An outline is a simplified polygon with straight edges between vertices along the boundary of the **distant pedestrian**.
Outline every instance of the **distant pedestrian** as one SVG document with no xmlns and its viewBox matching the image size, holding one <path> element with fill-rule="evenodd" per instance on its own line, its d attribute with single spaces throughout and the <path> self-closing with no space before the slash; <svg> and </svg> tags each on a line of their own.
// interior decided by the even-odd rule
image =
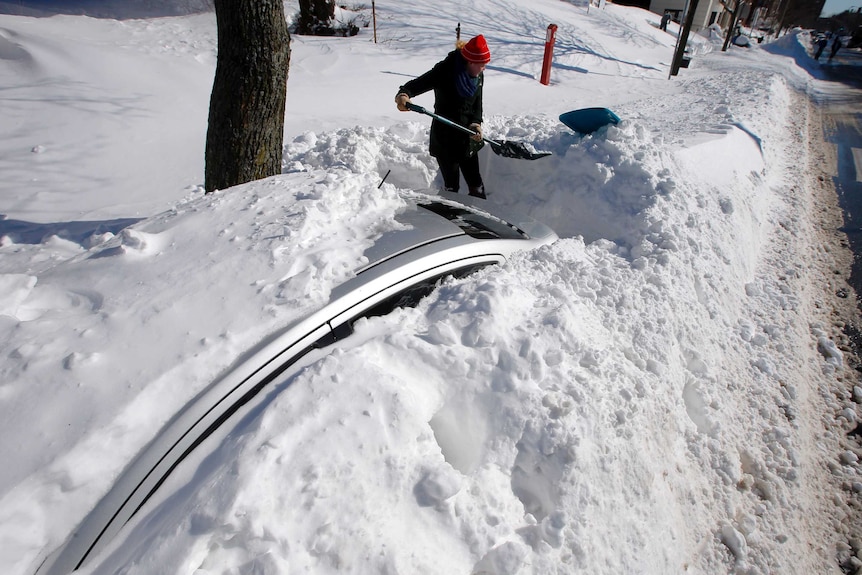
<svg viewBox="0 0 862 575">
<path fill-rule="evenodd" d="M 665 31 L 667 30 L 667 26 L 671 18 L 671 16 L 669 12 L 665 12 L 661 19 L 660 24 L 660 30 Z"/>
<path fill-rule="evenodd" d="M 836 35 L 833 41 L 829 58 L 830 63 L 842 45 L 841 44 L 840 37 Z"/>
<path fill-rule="evenodd" d="M 821 36 L 817 43 L 817 50 L 815 55 L 815 59 L 818 60 L 826 47 L 828 43 L 828 39 L 824 36 Z"/>
</svg>

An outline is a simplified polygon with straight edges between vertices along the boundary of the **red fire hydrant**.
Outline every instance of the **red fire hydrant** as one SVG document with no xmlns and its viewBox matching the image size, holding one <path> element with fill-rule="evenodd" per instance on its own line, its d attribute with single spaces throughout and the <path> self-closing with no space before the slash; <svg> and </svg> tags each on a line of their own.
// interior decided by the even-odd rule
<svg viewBox="0 0 862 575">
<path fill-rule="evenodd" d="M 549 85 L 550 81 L 550 73 L 553 56 L 553 50 L 557 28 L 556 24 L 550 24 L 547 29 L 545 48 L 544 53 L 543 64 L 540 81 L 543 85 Z"/>
</svg>

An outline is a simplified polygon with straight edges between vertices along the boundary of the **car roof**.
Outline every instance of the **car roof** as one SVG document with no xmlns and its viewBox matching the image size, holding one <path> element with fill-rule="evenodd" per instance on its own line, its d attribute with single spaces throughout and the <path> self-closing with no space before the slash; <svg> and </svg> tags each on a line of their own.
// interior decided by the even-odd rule
<svg viewBox="0 0 862 575">
<path fill-rule="evenodd" d="M 363 255 L 368 262 L 359 266 L 355 272 L 360 273 L 384 261 L 413 249 L 448 238 L 459 236 L 468 236 L 476 240 L 504 239 L 525 240 L 555 237 L 554 232 L 543 224 L 524 216 L 504 217 L 491 214 L 486 207 L 469 196 L 443 192 L 435 196 L 412 195 L 405 203 L 405 208 L 394 217 L 403 227 L 383 233 Z M 501 210 L 495 206 L 496 212 Z"/>
</svg>

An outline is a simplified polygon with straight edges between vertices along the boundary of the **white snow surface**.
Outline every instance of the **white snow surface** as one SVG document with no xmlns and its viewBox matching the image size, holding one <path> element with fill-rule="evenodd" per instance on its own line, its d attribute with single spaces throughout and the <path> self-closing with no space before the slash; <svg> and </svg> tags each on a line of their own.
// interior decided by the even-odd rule
<svg viewBox="0 0 862 575">
<path fill-rule="evenodd" d="M 851 515 L 842 481 L 860 482 L 858 457 L 840 441 L 859 413 L 832 313 L 841 251 L 831 216 L 837 199 L 814 184 L 828 169 L 808 146 L 821 121 L 808 106 L 832 89 L 810 62 L 805 31 L 722 52 L 721 41 L 696 36 L 693 65 L 668 79 L 677 29 L 658 30 L 659 16 L 639 9 L 553 0 L 377 1 L 377 21 L 352 38 L 292 37 L 282 175 L 204 196 L 202 189 L 207 112 L 217 50 L 214 13 L 142 19 L 0 15 L 0 289 L 0 564 L 5 575 L 29 575 L 69 536 L 133 458 L 187 402 L 265 337 L 325 304 L 332 288 L 350 277 L 371 241 L 392 227 L 405 190 L 437 189 L 437 166 L 427 150 L 429 118 L 396 110 L 393 99 L 400 84 L 426 70 L 452 49 L 458 22 L 465 37 L 484 33 L 492 53 L 485 86 L 485 135 L 525 142 L 554 155 L 535 161 L 507 160 L 484 149 L 479 156 L 491 203 L 527 213 L 558 231 L 559 241 L 439 288 L 416 307 L 358 323 L 356 333 L 311 359 L 298 375 L 277 382 L 258 410 L 228 425 L 222 440 L 178 472 L 108 548 L 80 570 L 87 574 L 516 573 L 838 573 Z M 581 137 L 558 122 L 560 112 L 594 106 L 610 106 L 624 121 Z M 546 29 L 558 24 L 551 86 L 538 83 Z M 414 99 L 431 108 L 431 94 Z"/>
</svg>

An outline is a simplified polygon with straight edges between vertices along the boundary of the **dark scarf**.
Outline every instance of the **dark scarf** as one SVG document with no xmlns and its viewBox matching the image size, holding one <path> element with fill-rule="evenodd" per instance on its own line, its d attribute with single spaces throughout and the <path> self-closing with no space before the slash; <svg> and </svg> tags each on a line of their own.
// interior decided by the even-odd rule
<svg viewBox="0 0 862 575">
<path fill-rule="evenodd" d="M 456 89 L 460 97 L 465 99 L 472 98 L 476 92 L 478 87 L 478 77 L 471 77 L 468 72 L 463 57 L 458 56 L 456 63 L 455 78 Z"/>
</svg>

